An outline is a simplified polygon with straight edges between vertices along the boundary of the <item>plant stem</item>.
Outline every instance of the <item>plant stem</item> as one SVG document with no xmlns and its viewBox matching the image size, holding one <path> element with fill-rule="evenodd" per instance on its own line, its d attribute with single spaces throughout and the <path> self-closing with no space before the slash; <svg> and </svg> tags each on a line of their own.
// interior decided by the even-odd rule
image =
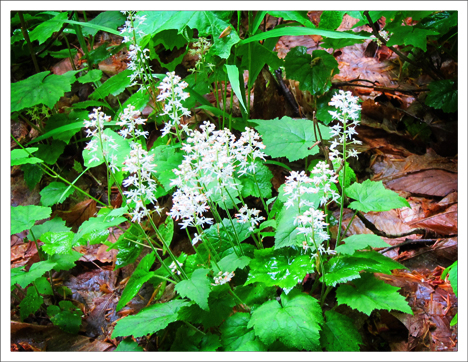
<svg viewBox="0 0 468 362">
<path fill-rule="evenodd" d="M 24 37 L 27 43 L 28 47 L 34 66 L 36 73 L 40 73 L 40 70 L 31 42 L 29 37 L 25 20 L 21 11 L 19 11 L 18 14 L 21 24 L 21 29 Z"/>
</svg>

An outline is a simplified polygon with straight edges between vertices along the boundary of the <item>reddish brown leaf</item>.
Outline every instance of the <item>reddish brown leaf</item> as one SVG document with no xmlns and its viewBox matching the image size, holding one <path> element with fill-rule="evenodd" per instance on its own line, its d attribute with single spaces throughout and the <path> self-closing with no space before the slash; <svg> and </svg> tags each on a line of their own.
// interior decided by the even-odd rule
<svg viewBox="0 0 468 362">
<path fill-rule="evenodd" d="M 417 228 L 421 227 L 426 228 L 435 232 L 442 235 L 453 235 L 458 233 L 458 203 L 449 207 L 445 212 L 414 222 L 410 223 L 409 225 Z"/>
<path fill-rule="evenodd" d="M 30 241 L 30 242 L 17 245 L 11 247 L 11 267 L 14 268 L 23 266 L 27 265 L 29 266 L 36 262 L 40 261 L 39 254 L 38 256 L 36 245 L 34 242 Z"/>
<path fill-rule="evenodd" d="M 61 218 L 67 222 L 67 225 L 76 229 L 85 221 L 86 221 L 91 217 L 95 215 L 97 211 L 96 206 L 96 201 L 90 199 L 81 202 L 75 205 L 71 210 L 67 211 L 62 211 L 58 210 L 54 212 L 52 218 L 57 215 Z"/>
<path fill-rule="evenodd" d="M 444 197 L 453 192 L 458 190 L 458 174 L 436 169 L 435 169 L 433 170 L 427 170 L 407 175 L 387 182 L 386 186 L 393 190 L 402 190 L 417 194 L 423 195 Z"/>
</svg>

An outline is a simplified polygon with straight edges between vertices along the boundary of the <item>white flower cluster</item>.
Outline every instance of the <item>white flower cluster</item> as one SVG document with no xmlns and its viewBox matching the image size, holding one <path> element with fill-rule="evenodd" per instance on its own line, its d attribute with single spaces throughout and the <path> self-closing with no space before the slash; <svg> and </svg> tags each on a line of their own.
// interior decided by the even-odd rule
<svg viewBox="0 0 468 362">
<path fill-rule="evenodd" d="M 249 227 L 249 231 L 254 231 L 256 225 L 258 225 L 260 221 L 265 220 L 265 218 L 261 216 L 258 216 L 260 212 L 260 210 L 254 209 L 250 209 L 245 205 L 244 205 L 235 216 L 238 220 L 239 223 L 246 223 L 248 222 L 252 225 Z"/>
<path fill-rule="evenodd" d="M 147 122 L 140 117 L 140 111 L 135 111 L 135 106 L 130 105 L 124 109 L 123 113 L 120 117 L 120 121 L 116 124 L 124 128 L 118 133 L 123 137 L 126 138 L 129 136 L 135 138 L 140 136 L 147 137 L 149 133 L 148 131 L 141 131 L 138 129 L 138 125 L 143 125 Z"/>
<path fill-rule="evenodd" d="M 174 261 L 170 264 L 169 268 L 171 269 L 172 273 L 176 273 L 178 275 L 182 274 L 181 273 L 181 272 L 178 268 Z M 177 262 L 178 266 L 180 267 L 184 266 L 182 265 L 184 264 L 178 261 Z"/>
<path fill-rule="evenodd" d="M 332 170 L 330 170 L 329 165 L 323 161 L 319 161 L 317 165 L 313 169 L 311 173 L 313 174 L 312 180 L 313 184 L 321 191 L 325 194 L 321 197 L 320 204 L 323 205 L 327 204 L 329 200 L 338 201 L 339 195 L 335 190 L 331 188 L 332 183 L 338 183 L 338 175 Z"/>
<path fill-rule="evenodd" d="M 186 108 L 182 106 L 181 101 L 185 100 L 189 97 L 189 93 L 183 91 L 188 85 L 185 81 L 181 81 L 181 78 L 174 73 L 176 72 L 168 72 L 158 87 L 160 89 L 160 93 L 157 98 L 159 102 L 165 101 L 164 112 L 160 115 L 169 115 L 170 121 L 165 124 L 162 133 L 162 137 L 169 133 L 172 127 L 178 127 L 180 123 L 180 118 L 183 116 L 190 116 L 191 112 Z"/>
<path fill-rule="evenodd" d="M 358 97 L 354 97 L 351 92 L 340 90 L 338 94 L 334 95 L 329 103 L 330 106 L 334 106 L 338 110 L 334 111 L 329 111 L 333 118 L 341 122 L 331 127 L 331 135 L 337 138 L 332 141 L 330 148 L 330 159 L 341 159 L 341 154 L 337 147 L 344 144 L 361 144 L 361 142 L 357 140 L 353 140 L 353 135 L 357 134 L 355 127 L 359 124 L 359 120 L 361 107 L 358 103 Z M 349 157 L 357 157 L 358 153 L 357 150 L 349 149 L 345 159 Z"/>
<path fill-rule="evenodd" d="M 132 70 L 132 74 L 129 76 L 131 80 L 131 85 L 140 85 L 139 91 L 143 89 L 143 84 L 138 83 L 138 78 L 144 83 L 151 82 L 153 77 L 151 67 L 147 64 L 147 60 L 150 59 L 149 54 L 149 49 L 144 49 L 139 46 L 137 40 L 146 34 L 138 27 L 146 21 L 146 15 L 142 16 L 136 15 L 134 11 L 122 11 L 123 15 L 127 15 L 127 19 L 120 33 L 124 37 L 122 43 L 129 43 L 128 48 L 128 53 L 127 57 L 129 61 L 127 69 Z"/>
<path fill-rule="evenodd" d="M 209 50 L 212 45 L 210 41 L 203 37 L 200 37 L 197 42 L 193 43 L 193 48 L 188 50 L 190 55 L 198 55 L 199 57 L 195 64 L 195 68 L 188 69 L 193 72 L 201 71 L 200 70 L 203 65 L 211 70 L 214 68 L 214 64 L 206 62 L 206 54 Z"/>
<path fill-rule="evenodd" d="M 323 211 L 311 208 L 297 217 L 294 223 L 299 225 L 297 229 L 299 234 L 305 234 L 305 239 L 303 242 L 303 250 L 313 249 L 317 252 L 311 256 L 313 257 L 317 257 L 319 253 L 332 255 L 337 253 L 329 248 L 325 249 L 322 244 L 322 242 L 327 240 L 330 238 L 326 230 L 328 224 L 324 222 L 325 216 Z"/>
<path fill-rule="evenodd" d="M 116 157 L 115 155 L 109 155 L 109 148 L 116 150 L 118 146 L 112 136 L 107 135 L 103 133 L 104 129 L 105 123 L 110 121 L 111 117 L 102 112 L 100 107 L 93 110 L 93 113 L 89 114 L 89 120 L 84 120 L 84 126 L 86 129 L 87 137 L 92 137 L 85 148 L 90 151 L 90 154 L 97 152 L 99 148 L 100 141 L 104 147 L 102 147 L 103 156 L 108 159 L 110 166 L 113 171 L 118 167 L 115 165 Z M 95 153 L 88 163 L 90 163 L 102 161 Z"/>
<path fill-rule="evenodd" d="M 386 30 L 381 30 L 380 29 L 379 34 L 387 43 L 388 39 L 389 41 L 390 35 Z M 382 41 L 381 43 L 380 39 L 377 39 L 377 42 L 378 46 L 382 46 Z"/>
<path fill-rule="evenodd" d="M 229 282 L 234 276 L 235 275 L 234 272 L 224 272 L 220 271 L 217 276 L 214 277 L 214 279 L 215 283 L 212 283 L 213 286 L 225 284 Z"/>
<path fill-rule="evenodd" d="M 237 190 L 237 185 L 234 177 L 236 168 L 241 172 L 246 173 L 245 169 L 252 168 L 251 164 L 256 158 L 265 156 L 257 149 L 265 147 L 259 141 L 259 135 L 249 129 L 242 133 L 241 137 L 237 142 L 235 137 L 228 129 L 216 130 L 214 125 L 209 122 L 205 122 L 200 127 L 201 131 L 195 130 L 188 130 L 188 136 L 182 148 L 186 154 L 179 168 L 174 170 L 177 179 L 171 180 L 171 186 L 177 186 L 178 190 L 173 195 L 173 207 L 169 213 L 174 219 L 183 218 L 182 227 L 201 225 L 206 223 L 211 224 L 213 219 L 202 217 L 202 213 L 208 210 L 207 201 L 213 195 L 219 195 L 222 201 L 229 199 L 225 192 L 233 192 Z"/>
<path fill-rule="evenodd" d="M 128 171 L 131 175 L 122 182 L 123 186 L 128 187 L 133 186 L 133 188 L 123 192 L 127 199 L 127 204 L 134 202 L 135 204 L 132 214 L 132 221 L 141 222 L 142 218 L 149 215 L 149 211 L 146 207 L 145 200 L 154 203 L 158 202 L 155 196 L 157 185 L 156 181 L 151 176 L 151 172 L 153 172 L 156 165 L 152 163 L 153 161 L 154 155 L 148 155 L 147 151 L 143 150 L 141 145 L 137 143 L 132 143 L 131 146 L 130 156 L 124 162 L 123 171 Z M 156 211 L 160 211 L 159 207 L 156 207 Z"/>
</svg>

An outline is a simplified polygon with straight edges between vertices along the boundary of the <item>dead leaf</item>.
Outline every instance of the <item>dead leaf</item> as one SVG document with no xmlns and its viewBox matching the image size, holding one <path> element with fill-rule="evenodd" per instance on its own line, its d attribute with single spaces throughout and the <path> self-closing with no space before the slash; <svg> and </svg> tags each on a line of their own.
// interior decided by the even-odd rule
<svg viewBox="0 0 468 362">
<path fill-rule="evenodd" d="M 74 228 L 75 232 L 82 223 L 95 215 L 97 211 L 96 205 L 96 201 L 89 199 L 76 204 L 72 209 L 66 211 L 62 211 L 58 210 L 53 213 L 52 218 L 57 215 L 61 218 L 66 221 L 68 226 Z"/>
<path fill-rule="evenodd" d="M 426 228 L 435 232 L 442 235 L 454 235 L 458 233 L 458 203 L 449 207 L 446 211 L 432 216 L 415 222 L 412 222 L 408 225 L 418 228 Z"/>
<path fill-rule="evenodd" d="M 433 169 L 414 173 L 386 182 L 387 187 L 393 190 L 402 190 L 421 195 L 445 197 L 449 194 L 458 190 L 458 174 L 449 172 L 443 170 Z"/>
</svg>

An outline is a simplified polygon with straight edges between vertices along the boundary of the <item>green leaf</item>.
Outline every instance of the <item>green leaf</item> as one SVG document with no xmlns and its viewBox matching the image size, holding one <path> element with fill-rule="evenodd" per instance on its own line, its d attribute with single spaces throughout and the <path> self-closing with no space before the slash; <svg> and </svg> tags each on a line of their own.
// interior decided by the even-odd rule
<svg viewBox="0 0 468 362">
<path fill-rule="evenodd" d="M 71 108 L 76 108 L 81 109 L 90 107 L 94 107 L 96 108 L 98 107 L 109 108 L 109 105 L 106 103 L 99 101 L 93 101 L 89 100 L 87 101 L 79 102 L 72 105 Z"/>
<path fill-rule="evenodd" d="M 361 337 L 353 322 L 353 320 L 346 316 L 331 310 L 325 312 L 326 321 L 322 328 L 321 339 L 321 344 L 326 350 L 330 352 L 353 351 L 359 351 L 360 349 L 359 344 L 363 344 Z"/>
<path fill-rule="evenodd" d="M 139 346 L 137 342 L 133 341 L 131 338 L 127 338 L 123 340 L 122 340 L 114 351 L 115 352 L 142 352 L 145 350 L 140 346 Z"/>
<path fill-rule="evenodd" d="M 422 29 L 412 26 L 400 26 L 400 27 L 393 29 L 393 34 L 387 43 L 387 46 L 400 45 L 412 45 L 421 49 L 425 52 L 427 51 L 427 36 L 432 35 L 436 35 L 440 34 L 436 31 L 427 29 Z"/>
<path fill-rule="evenodd" d="M 251 329 L 247 327 L 251 317 L 249 313 L 236 313 L 227 318 L 220 328 L 221 336 L 221 341 L 225 351 L 236 351 L 243 350 L 243 346 L 248 342 L 254 341 L 256 339 L 255 332 Z"/>
<path fill-rule="evenodd" d="M 72 232 L 45 232 L 41 237 L 41 241 L 45 242 L 42 247 L 44 251 L 50 255 L 59 254 L 71 254 L 73 251 L 73 241 L 75 234 Z"/>
<path fill-rule="evenodd" d="M 11 151 L 11 166 L 27 164 L 32 164 L 39 163 L 43 162 L 43 160 L 39 158 L 35 157 L 30 157 L 30 152 L 31 154 L 35 152 L 40 148 L 34 147 L 30 147 L 32 148 L 20 149 L 15 149 Z"/>
<path fill-rule="evenodd" d="M 395 192 L 384 188 L 382 181 L 378 182 L 367 180 L 360 184 L 356 183 L 346 188 L 346 195 L 356 201 L 350 203 L 349 208 L 365 212 L 376 211 L 378 212 L 405 207 L 411 207 L 407 201 L 407 200 L 400 196 Z"/>
<path fill-rule="evenodd" d="M 130 70 L 125 70 L 115 75 L 110 78 L 95 90 L 89 97 L 90 99 L 95 100 L 103 99 L 110 94 L 116 96 L 123 92 L 131 83 L 129 76 L 132 71 Z"/>
<path fill-rule="evenodd" d="M 43 55 L 47 55 L 47 54 L 53 57 L 59 59 L 63 59 L 68 58 L 70 57 L 70 53 L 71 51 L 72 57 L 75 57 L 77 53 L 77 49 L 69 49 L 71 50 L 64 48 L 66 49 L 64 49 L 57 51 L 47 51 L 43 53 Z"/>
<path fill-rule="evenodd" d="M 346 12 L 347 11 L 323 11 L 321 15 L 320 16 L 320 21 L 319 25 L 320 29 L 326 29 L 333 30 L 337 29 L 340 25 Z"/>
<path fill-rule="evenodd" d="M 133 225 L 125 231 L 125 233 L 120 236 L 115 244 L 113 244 L 118 250 L 116 258 L 116 263 L 115 269 L 117 269 L 133 263 L 137 259 L 140 254 L 142 250 L 143 246 L 142 246 L 131 241 L 133 240 L 138 241 L 143 239 L 144 237 L 142 234 L 141 229 L 135 225 Z"/>
<path fill-rule="evenodd" d="M 110 142 L 105 142 L 103 146 L 104 151 L 109 159 L 113 154 L 116 158 L 115 164 L 122 165 L 130 153 L 130 146 L 128 141 L 118 134 L 111 130 L 112 129 L 106 128 L 103 133 L 109 137 L 111 137 L 117 145 L 116 149 L 109 147 L 113 144 Z M 98 139 L 97 146 L 97 150 L 94 152 L 90 152 L 90 150 L 86 149 L 83 150 L 83 158 L 85 167 L 95 167 L 103 163 L 104 163 L 104 159 L 100 142 L 97 134 L 93 138 Z M 91 161 L 95 155 L 99 160 L 95 160 Z"/>
<path fill-rule="evenodd" d="M 251 120 L 250 122 L 257 124 L 256 129 L 262 136 L 263 142 L 266 147 L 264 151 L 266 154 L 274 158 L 281 157 L 287 157 L 290 162 L 305 158 L 309 155 L 317 154 L 319 151 L 317 146 L 310 150 L 308 148 L 312 146 L 316 141 L 314 130 L 314 123 L 306 119 L 293 119 L 286 116 L 280 119 L 276 118 L 272 120 Z M 328 128 L 319 124 L 319 126 L 323 139 L 327 139 L 331 136 Z"/>
<path fill-rule="evenodd" d="M 360 234 L 356 235 L 353 235 L 343 240 L 345 244 L 340 245 L 335 248 L 336 252 L 347 255 L 352 255 L 356 250 L 360 250 L 364 249 L 368 247 L 378 248 L 383 247 L 387 247 L 390 245 L 385 242 L 379 236 L 372 234 Z"/>
<path fill-rule="evenodd" d="M 136 92 L 129 97 L 122 106 L 121 108 L 122 110 L 126 108 L 130 105 L 134 106 L 136 110 L 141 111 L 145 108 L 149 101 L 149 94 L 145 92 Z"/>
<path fill-rule="evenodd" d="M 80 253 L 76 251 L 72 250 L 70 253 L 66 254 L 56 254 L 51 257 L 50 256 L 49 262 L 50 261 L 56 264 L 53 268 L 55 271 L 68 270 L 72 269 L 76 265 L 75 262 L 80 259 L 83 255 Z M 70 295 L 72 294 L 70 291 Z"/>
<path fill-rule="evenodd" d="M 298 46 L 289 51 L 285 59 L 285 68 L 288 78 L 296 80 L 300 82 L 299 88 L 304 91 L 308 91 L 313 95 L 319 95 L 325 93 L 330 89 L 333 76 L 339 73 L 338 64 L 333 55 L 330 54 L 323 50 L 314 50 L 311 57 L 307 52 L 307 48 L 303 46 Z"/>
<path fill-rule="evenodd" d="M 262 33 L 256 35 L 245 39 L 238 44 L 241 45 L 266 39 L 284 36 L 318 35 L 328 38 L 340 39 L 344 38 L 351 39 L 361 39 L 365 40 L 370 38 L 370 36 L 365 36 L 349 33 L 319 29 L 299 27 L 287 27 L 279 29 L 275 29 Z"/>
<path fill-rule="evenodd" d="M 235 288 L 235 292 L 243 302 L 250 306 L 257 304 L 261 304 L 267 300 L 276 298 L 276 290 L 277 290 L 276 286 L 267 287 L 264 283 L 260 283 L 255 285 L 239 286 Z"/>
<path fill-rule="evenodd" d="M 89 238 L 89 234 L 103 231 L 107 232 L 107 228 L 119 225 L 128 220 L 124 217 L 115 217 L 107 219 L 104 217 L 98 215 L 98 217 L 94 217 L 84 222 L 80 227 L 75 235 L 74 242 L 78 241 L 82 238 Z"/>
<path fill-rule="evenodd" d="M 155 274 L 149 270 L 154 263 L 156 257 L 153 251 L 142 258 L 140 262 L 128 281 L 120 299 L 116 307 L 116 311 L 118 311 L 124 307 L 127 303 L 131 301 L 138 292 L 144 283 L 150 279 Z"/>
<path fill-rule="evenodd" d="M 210 281 L 207 276 L 208 269 L 196 269 L 192 274 L 189 280 L 183 280 L 175 285 L 175 290 L 183 297 L 187 297 L 197 303 L 203 310 L 209 311 L 208 299 L 211 289 L 210 285 Z"/>
<path fill-rule="evenodd" d="M 279 18 L 283 18 L 283 20 L 292 20 L 297 22 L 309 28 L 315 28 L 315 25 L 311 22 L 309 18 L 308 19 L 307 11 L 267 11 L 268 14 L 274 17 Z"/>
<path fill-rule="evenodd" d="M 364 273 L 360 279 L 353 281 L 354 285 L 344 284 L 339 286 L 336 292 L 336 297 L 339 305 L 346 304 L 352 308 L 369 315 L 374 309 L 396 310 L 413 315 L 412 311 L 404 297 L 397 292 L 400 288 L 389 285 L 373 276 L 372 274 Z"/>
<path fill-rule="evenodd" d="M 36 154 L 36 156 L 42 159 L 46 163 L 50 165 L 55 164 L 60 156 L 63 152 L 65 148 L 65 143 L 59 140 L 55 140 L 50 144 L 43 144 L 39 145 L 39 149 Z"/>
<path fill-rule="evenodd" d="M 314 298 L 297 290 L 293 290 L 287 296 L 284 292 L 281 296 L 281 304 L 275 300 L 268 301 L 258 308 L 253 311 L 251 319 L 246 327 L 250 328 L 253 327 L 256 334 L 262 342 L 268 345 L 272 343 L 277 339 L 288 346 L 311 351 L 320 349 L 319 336 L 320 327 L 323 322 L 322 311 L 318 301 Z"/>
<path fill-rule="evenodd" d="M 320 45 L 322 48 L 327 49 L 331 48 L 335 50 L 339 49 L 356 44 L 360 44 L 364 42 L 364 40 L 356 39 L 339 39 L 325 38 Z"/>
<path fill-rule="evenodd" d="M 216 351 L 221 345 L 218 335 L 208 333 L 204 335 L 197 331 L 184 325 L 183 325 L 178 328 L 173 342 L 170 349 L 172 351 L 194 351 L 198 352 L 205 351 Z"/>
<path fill-rule="evenodd" d="M 425 104 L 436 109 L 442 109 L 445 113 L 456 112 L 458 109 L 458 90 L 455 84 L 455 80 L 437 80 L 439 81 L 434 81 L 429 84 L 430 91 L 427 96 L 425 100 Z"/>
<path fill-rule="evenodd" d="M 42 220 L 50 217 L 52 210 L 50 207 L 46 207 L 31 205 L 23 206 L 11 207 L 11 229 L 10 231 L 11 235 L 22 232 L 23 231 L 29 229 L 34 225 L 36 221 Z"/>
<path fill-rule="evenodd" d="M 456 313 L 454 317 L 452 319 L 450 323 L 450 327 L 451 327 L 458 323 L 458 313 Z"/>
<path fill-rule="evenodd" d="M 436 31 L 439 33 L 438 38 L 445 34 L 455 26 L 457 26 L 458 22 L 458 11 L 441 11 L 432 14 L 423 18 L 416 26 L 418 28 L 428 29 Z"/>
<path fill-rule="evenodd" d="M 28 272 L 25 272 L 18 269 L 14 274 L 12 269 L 11 281 L 11 285 L 19 284 L 22 288 L 26 288 L 26 286 L 33 282 L 42 276 L 46 272 L 51 270 L 55 268 L 56 263 L 50 260 L 45 261 L 37 262 L 33 264 Z"/>
<path fill-rule="evenodd" d="M 142 310 L 136 315 L 129 316 L 119 320 L 114 329 L 112 334 L 112 338 L 127 336 L 132 335 L 136 338 L 144 336 L 148 334 L 152 334 L 167 327 L 171 323 L 178 319 L 178 314 L 181 308 L 190 304 L 188 301 L 177 299 L 179 300 L 172 300 L 166 303 L 159 304 L 155 304 Z"/>
<path fill-rule="evenodd" d="M 51 137 L 55 140 L 64 142 L 69 145 L 70 140 L 83 126 L 83 120 L 88 118 L 88 111 L 78 111 L 74 110 L 67 115 L 65 114 L 56 114 L 49 118 L 47 122 L 45 127 L 45 131 L 44 135 L 40 136 L 45 138 Z M 81 127 L 73 127 L 73 125 L 78 125 Z M 36 138 L 34 141 L 38 139 Z"/>
<path fill-rule="evenodd" d="M 456 261 L 453 265 L 449 273 L 449 275 L 448 280 L 449 280 L 453 290 L 454 294 L 458 297 L 458 261 Z"/>
<path fill-rule="evenodd" d="M 232 272 L 239 268 L 240 269 L 242 269 L 246 267 L 250 263 L 251 259 L 247 256 L 244 255 L 239 257 L 234 253 L 232 253 L 222 258 L 218 263 L 219 266 L 222 272 L 223 271 Z"/>
<path fill-rule="evenodd" d="M 239 71 L 236 65 L 231 65 L 225 64 L 229 81 L 234 92 L 238 99 L 240 104 L 242 105 L 245 112 L 247 112 L 247 110 L 246 106 L 244 102 L 245 95 L 241 92 L 239 80 Z"/>
<path fill-rule="evenodd" d="M 240 243 L 245 240 L 252 234 L 249 230 L 250 225 L 246 223 L 242 223 L 234 222 L 234 228 L 229 219 L 225 218 L 221 223 L 211 225 L 209 229 L 205 230 L 204 234 L 210 241 L 218 254 L 222 252 L 231 247 L 230 243 L 227 241 L 230 239 L 234 241 L 235 239 L 235 235 L 237 234 Z M 205 249 L 201 246 L 201 250 Z"/>
<path fill-rule="evenodd" d="M 271 180 L 273 177 L 273 175 L 269 168 L 263 164 L 263 162 L 256 158 L 255 163 L 256 166 L 255 171 L 255 176 L 252 174 L 246 174 L 239 177 L 243 187 L 241 191 L 242 197 L 246 197 L 251 196 L 257 197 L 270 198 L 272 194 L 272 187 Z"/>
<path fill-rule="evenodd" d="M 72 302 L 64 300 L 66 301 L 60 301 L 59 304 L 60 308 L 52 305 L 48 307 L 47 312 L 53 324 L 61 328 L 65 332 L 73 334 L 77 334 L 79 330 L 81 324 L 81 320 L 82 312 L 78 307 L 74 306 Z"/>
<path fill-rule="evenodd" d="M 255 250 L 255 257 L 250 263 L 250 270 L 245 286 L 257 282 L 261 282 L 268 286 L 277 286 L 288 289 L 297 285 L 297 283 L 303 280 L 306 274 L 314 271 L 314 260 L 308 255 L 297 255 L 296 251 L 289 248 L 277 249 L 270 248 Z"/>
<path fill-rule="evenodd" d="M 28 34 L 31 42 L 38 39 L 40 45 L 50 38 L 54 32 L 58 32 L 62 26 L 62 21 L 68 18 L 68 12 L 61 12 L 56 16 L 49 20 L 42 22 L 37 26 Z"/>
<path fill-rule="evenodd" d="M 34 281 L 34 284 L 40 294 L 49 295 L 53 295 L 53 291 L 51 286 L 47 278 L 45 277 L 40 277 Z"/>
<path fill-rule="evenodd" d="M 183 153 L 176 148 L 172 146 L 165 145 L 161 145 L 152 149 L 148 154 L 149 156 L 154 155 L 154 160 L 152 161 L 156 164 L 155 171 L 156 169 L 155 175 L 166 191 L 170 191 L 174 186 L 170 186 L 171 180 L 176 178 L 173 170 L 178 168 L 184 158 Z"/>
<path fill-rule="evenodd" d="M 32 107 L 39 104 L 43 104 L 51 108 L 52 108 L 63 95 L 71 90 L 71 85 L 75 80 L 75 74 L 80 71 L 71 71 L 61 75 L 50 74 L 50 71 L 46 71 L 34 75 L 24 80 L 11 84 L 11 112 L 20 111 L 25 108 Z"/>
<path fill-rule="evenodd" d="M 103 26 L 116 30 L 118 27 L 123 25 L 126 19 L 126 17 L 119 11 L 106 11 L 101 13 L 93 19 L 88 22 L 88 24 L 91 24 Z M 95 35 L 99 30 L 95 28 L 91 28 L 89 27 L 83 26 L 82 30 L 83 36 L 87 37 L 89 35 Z"/>
<path fill-rule="evenodd" d="M 81 77 L 77 78 L 77 81 L 82 84 L 94 82 L 97 82 L 101 80 L 103 74 L 101 70 L 96 69 L 92 69 L 94 70 L 91 70 L 85 75 Z"/>
<path fill-rule="evenodd" d="M 34 287 L 29 287 L 27 291 L 27 296 L 19 303 L 21 322 L 31 314 L 36 312 L 41 306 L 43 302 L 43 298 L 39 295 Z"/>
<path fill-rule="evenodd" d="M 41 198 L 41 204 L 44 206 L 51 206 L 55 204 L 60 204 L 64 202 L 68 196 L 74 193 L 74 189 L 63 183 L 58 181 L 54 181 L 47 186 L 40 192 Z"/>
<path fill-rule="evenodd" d="M 33 190 L 36 185 L 40 182 L 44 173 L 41 168 L 37 165 L 33 164 L 22 164 L 21 169 L 24 173 L 24 179 L 27 185 L 30 190 Z"/>
</svg>

